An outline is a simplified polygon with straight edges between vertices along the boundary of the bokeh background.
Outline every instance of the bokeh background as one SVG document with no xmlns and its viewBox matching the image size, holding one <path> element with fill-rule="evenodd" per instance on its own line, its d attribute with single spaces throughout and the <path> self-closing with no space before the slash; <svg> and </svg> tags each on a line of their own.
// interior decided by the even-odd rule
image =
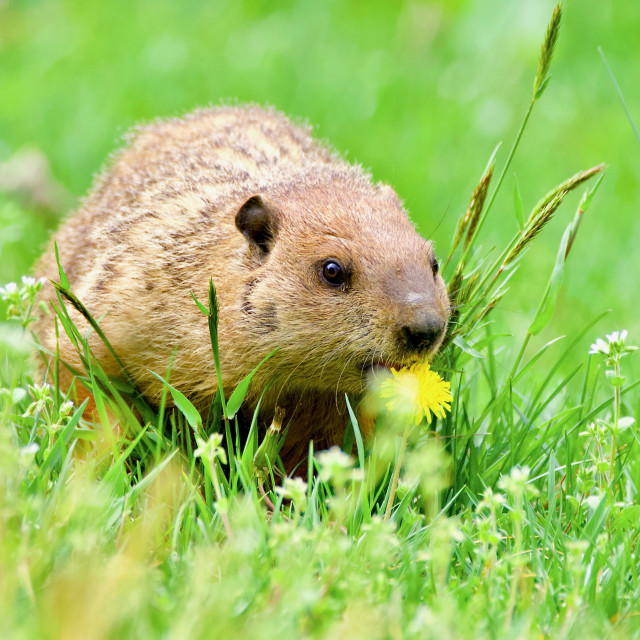
<svg viewBox="0 0 640 640">
<path fill-rule="evenodd" d="M 314 124 L 318 135 L 397 189 L 422 233 L 435 240 L 440 254 L 446 254 L 454 228 L 496 143 L 503 140 L 497 163 L 500 170 L 530 99 L 539 49 L 554 3 L 546 0 L 486 0 L 400 1 L 292 0 L 273 3 L 243 0 L 212 1 L 179 0 L 0 0 L 0 283 L 28 273 L 51 229 L 75 206 L 124 132 L 136 122 L 185 112 L 197 106 L 232 100 L 269 104 Z M 597 333 L 625 327 L 640 336 L 637 275 L 640 270 L 640 147 L 596 47 L 602 46 L 636 122 L 640 123 L 640 3 L 635 1 L 567 0 L 550 85 L 536 108 L 501 193 L 483 232 L 482 246 L 501 245 L 516 228 L 513 203 L 514 172 L 527 210 L 548 190 L 577 171 L 604 161 L 608 166 L 604 182 L 586 216 L 568 266 L 568 272 L 552 325 L 544 331 L 546 339 L 577 330 L 605 308 L 613 311 Z M 522 332 L 530 322 L 553 265 L 562 230 L 573 215 L 580 195 L 572 193 L 525 259 L 495 320 L 509 331 Z"/>
</svg>

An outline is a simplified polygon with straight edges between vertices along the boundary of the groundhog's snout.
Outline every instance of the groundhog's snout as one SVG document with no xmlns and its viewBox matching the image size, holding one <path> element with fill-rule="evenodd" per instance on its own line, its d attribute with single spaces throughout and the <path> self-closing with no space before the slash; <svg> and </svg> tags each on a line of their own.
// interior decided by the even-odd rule
<svg viewBox="0 0 640 640">
<path fill-rule="evenodd" d="M 390 321 L 388 325 L 392 333 L 398 355 L 401 359 L 414 356 L 424 357 L 434 354 L 442 342 L 446 331 L 449 313 L 449 303 L 444 283 L 436 268 L 427 270 L 415 264 L 403 270 L 387 283 L 390 306 L 387 315 Z M 433 263 L 438 265 L 434 258 Z"/>
<path fill-rule="evenodd" d="M 442 340 L 446 326 L 446 318 L 435 312 L 429 310 L 421 313 L 415 314 L 415 318 L 409 323 L 402 325 L 399 330 L 399 339 L 406 350 L 420 352 L 429 352 Z"/>
</svg>

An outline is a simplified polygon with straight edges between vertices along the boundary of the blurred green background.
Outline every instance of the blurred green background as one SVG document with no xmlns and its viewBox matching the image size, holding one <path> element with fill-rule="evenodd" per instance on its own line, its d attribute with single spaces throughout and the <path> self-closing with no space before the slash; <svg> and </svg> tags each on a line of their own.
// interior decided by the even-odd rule
<svg viewBox="0 0 640 640">
<path fill-rule="evenodd" d="M 0 283 L 28 272 L 49 232 L 78 201 L 121 136 L 134 123 L 232 99 L 269 104 L 317 125 L 317 134 L 396 188 L 423 234 L 436 240 L 440 255 L 446 254 L 454 228 L 497 141 L 504 140 L 497 162 L 500 170 L 529 101 L 539 50 L 554 3 L 546 0 L 451 0 L 439 2 L 299 0 L 271 3 L 252 1 L 84 0 L 0 1 Z M 537 106 L 484 232 L 483 247 L 503 243 L 516 227 L 513 211 L 513 172 L 517 174 L 525 208 L 529 210 L 544 193 L 575 172 L 603 161 L 608 165 L 605 180 L 585 218 L 574 249 L 552 327 L 545 331 L 545 339 L 578 329 L 605 308 L 614 311 L 588 339 L 615 328 L 629 328 L 638 341 L 640 301 L 636 295 L 640 236 L 640 147 L 596 48 L 602 45 L 636 121 L 640 124 L 640 1 L 567 0 L 549 88 Z M 572 194 L 524 260 L 496 319 L 512 331 L 523 331 L 530 322 L 552 267 L 562 230 L 575 211 L 580 193 Z"/>
</svg>

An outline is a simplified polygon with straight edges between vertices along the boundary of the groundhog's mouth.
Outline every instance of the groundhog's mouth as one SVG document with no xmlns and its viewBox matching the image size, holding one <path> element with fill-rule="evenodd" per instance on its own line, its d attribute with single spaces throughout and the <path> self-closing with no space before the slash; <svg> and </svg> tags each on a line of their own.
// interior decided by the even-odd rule
<svg viewBox="0 0 640 640">
<path fill-rule="evenodd" d="M 396 371 L 400 369 L 405 365 L 397 362 L 387 361 L 380 360 L 380 361 L 367 362 L 362 365 L 362 369 L 365 374 L 375 374 L 384 372 L 388 372 L 392 368 L 396 370 Z"/>
</svg>

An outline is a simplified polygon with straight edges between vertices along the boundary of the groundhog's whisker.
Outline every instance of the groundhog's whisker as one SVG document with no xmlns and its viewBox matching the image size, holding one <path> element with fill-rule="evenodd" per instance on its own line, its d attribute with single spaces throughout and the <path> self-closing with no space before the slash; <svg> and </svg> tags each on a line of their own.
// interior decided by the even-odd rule
<svg viewBox="0 0 640 640">
<path fill-rule="evenodd" d="M 323 374 L 325 369 L 332 360 L 335 355 L 349 346 L 357 342 L 363 340 L 367 334 L 364 330 L 361 334 L 358 334 L 348 341 L 339 345 L 331 352 L 321 360 L 322 366 L 320 370 L 320 375 Z"/>
<path fill-rule="evenodd" d="M 276 405 L 280 399 L 282 394 L 287 392 L 286 391 L 287 384 L 300 367 L 308 362 L 315 354 L 317 352 L 326 347 L 326 345 L 318 345 L 306 353 L 305 357 L 291 370 L 280 386 L 280 389 L 276 398 Z M 342 343 L 331 352 L 323 368 L 321 369 L 319 377 L 323 375 L 324 369 L 333 355 L 353 343 L 363 339 L 364 334 L 357 334 L 353 339 L 346 343 Z M 309 376 L 304 377 L 305 383 L 301 388 L 302 394 L 312 389 Z"/>
<path fill-rule="evenodd" d="M 280 390 L 278 394 L 277 399 L 279 399 L 282 392 L 291 378 L 303 364 L 306 364 L 309 359 L 318 351 L 322 348 L 322 345 L 317 345 L 306 353 L 304 357 L 288 374 L 280 386 Z M 280 362 L 274 369 L 274 374 L 278 367 L 283 367 L 290 363 Z"/>
<path fill-rule="evenodd" d="M 342 341 L 330 352 L 323 357 L 322 361 L 325 367 L 339 351 L 359 341 L 363 340 L 367 337 L 368 331 L 367 329 L 363 329 L 357 333 L 350 339 L 346 342 Z"/>
<path fill-rule="evenodd" d="M 338 395 L 340 390 L 340 383 L 345 370 L 357 355 L 355 352 L 345 363 L 338 378 L 336 385 L 335 392 L 335 397 L 336 407 L 340 408 L 339 407 Z"/>
<path fill-rule="evenodd" d="M 301 390 L 303 394 L 312 389 L 310 379 L 308 376 L 306 379 L 305 385 L 301 388 Z M 345 364 L 345 366 L 341 372 L 340 377 L 341 377 L 344 370 L 351 360 L 352 361 L 358 355 L 355 351 L 350 357 L 348 361 Z M 356 342 L 355 338 L 352 342 Z M 325 363 L 325 367 L 329 363 Z M 323 369 L 320 374 L 322 377 L 322 373 Z M 339 379 L 337 385 L 339 385 Z M 338 391 L 338 388 L 336 388 L 336 391 Z M 346 344 L 345 347 L 347 346 Z"/>
<path fill-rule="evenodd" d="M 379 356 L 377 355 L 378 351 L 378 349 L 374 350 L 372 353 L 371 361 L 370 365 L 372 369 L 378 362 L 382 362 L 384 361 L 384 357 L 385 351 L 383 346 L 379 346 Z"/>
</svg>

